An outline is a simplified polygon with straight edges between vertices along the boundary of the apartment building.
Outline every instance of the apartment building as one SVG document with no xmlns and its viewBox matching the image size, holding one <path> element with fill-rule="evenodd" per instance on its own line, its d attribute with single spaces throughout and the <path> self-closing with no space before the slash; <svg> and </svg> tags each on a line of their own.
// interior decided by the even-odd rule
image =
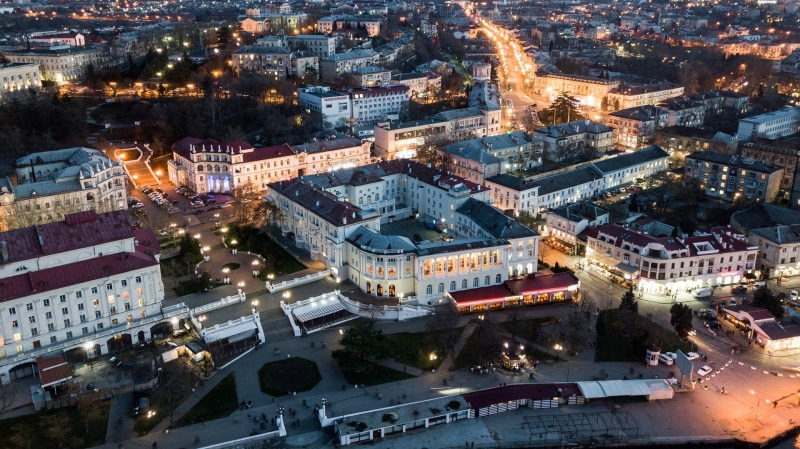
<svg viewBox="0 0 800 449">
<path fill-rule="evenodd" d="M 42 79 L 59 83 L 83 78 L 90 63 L 97 70 L 112 66 L 115 62 L 108 55 L 96 47 L 90 46 L 75 47 L 67 45 L 59 44 L 46 48 L 37 48 L 14 50 L 5 52 L 6 59 L 12 63 L 34 64 L 39 66 Z"/>
<path fill-rule="evenodd" d="M 543 240 L 552 246 L 559 248 L 570 254 L 578 254 L 580 243 L 577 236 L 583 232 L 586 228 L 598 226 L 609 223 L 609 211 L 589 200 L 582 200 L 575 203 L 547 210 L 545 225 L 542 230 Z"/>
<path fill-rule="evenodd" d="M 120 161 L 111 161 L 101 152 L 94 149 L 78 147 L 30 154 L 14 161 L 15 177 L 0 179 L 0 230 L 16 229 L 61 220 L 68 214 L 90 210 L 100 213 L 127 209 L 126 176 Z"/>
<path fill-rule="evenodd" d="M 448 170 L 471 181 L 482 184 L 485 179 L 494 177 L 502 173 L 537 167 L 541 165 L 544 144 L 541 140 L 523 132 L 515 132 L 454 143 L 439 150 L 448 160 Z"/>
<path fill-rule="evenodd" d="M 48 353 L 47 359 L 60 358 L 65 366 L 64 355 L 69 351 L 71 360 L 90 358 L 150 340 L 153 327 L 164 321 L 161 309 L 164 293 L 159 264 L 160 246 L 152 230 L 133 228 L 124 210 L 98 214 L 92 210 L 67 215 L 60 221 L 0 233 L 0 256 L 4 269 L 0 271 L 0 300 L 4 304 L 0 311 L 0 380 L 7 383 L 42 371 L 41 358 Z M 62 377 L 45 376 L 55 384 L 65 381 L 72 375 L 67 365 Z"/>
<path fill-rule="evenodd" d="M 352 115 L 358 125 L 372 124 L 379 121 L 383 121 L 392 116 L 397 119 L 402 109 L 407 106 L 409 99 L 410 91 L 408 87 L 404 86 L 378 86 L 359 89 L 350 89 L 345 93 L 350 97 L 351 105 Z"/>
<path fill-rule="evenodd" d="M 586 259 L 589 269 L 625 281 L 631 281 L 637 290 L 652 293 L 673 293 L 695 288 L 707 288 L 738 283 L 749 272 L 755 271 L 758 247 L 733 237 L 734 230 L 729 228 L 718 228 L 710 233 L 699 233 L 687 238 L 655 236 L 618 224 L 606 224 L 585 229 L 580 235 L 587 240 Z"/>
<path fill-rule="evenodd" d="M 643 147 L 654 143 L 656 131 L 667 126 L 667 114 L 663 113 L 662 109 L 658 107 L 650 105 L 622 109 L 608 114 L 608 124 L 614 128 L 614 143 L 622 148 L 637 150 Z"/>
<path fill-rule="evenodd" d="M 170 182 L 176 185 L 186 185 L 196 192 L 229 192 L 236 186 L 249 182 L 254 183 L 259 189 L 266 190 L 269 183 L 290 179 L 307 174 L 327 172 L 368 163 L 370 159 L 370 143 L 339 134 L 333 133 L 309 143 L 298 145 L 285 144 L 271 147 L 257 148 L 243 142 L 228 142 L 222 143 L 209 139 L 203 140 L 190 137 L 181 140 L 172 145 L 173 158 L 168 163 L 168 174 Z"/>
<path fill-rule="evenodd" d="M 86 45 L 85 38 L 83 34 L 76 32 L 69 32 L 69 33 L 39 34 L 29 36 L 28 41 L 34 45 L 42 45 L 49 46 L 53 44 L 62 44 L 77 47 Z"/>
<path fill-rule="evenodd" d="M 552 101 L 563 92 L 575 98 L 583 105 L 598 108 L 601 106 L 603 98 L 608 96 L 611 91 L 619 85 L 619 81 L 613 80 L 606 80 L 588 76 L 545 73 L 539 72 L 534 80 L 534 90 L 537 94 L 546 96 Z"/>
<path fill-rule="evenodd" d="M 687 156 L 685 163 L 685 179 L 696 179 L 706 195 L 732 201 L 742 196 L 747 199 L 770 202 L 774 200 L 780 189 L 783 171 L 781 167 L 758 160 L 743 157 L 735 155 L 724 155 L 711 152 L 696 152 Z"/>
<path fill-rule="evenodd" d="M 774 139 L 796 133 L 800 130 L 800 106 L 788 107 L 775 111 L 746 118 L 739 120 L 738 136 L 740 141 L 751 141 L 759 138 Z"/>
<path fill-rule="evenodd" d="M 719 132 L 698 128 L 679 126 L 671 126 L 656 131 L 655 136 L 655 144 L 661 146 L 669 151 L 671 155 L 686 154 L 698 151 L 710 151 L 722 154 L 736 154 L 738 150 L 739 142 L 735 135 L 731 135 Z"/>
<path fill-rule="evenodd" d="M 325 57 L 320 61 L 321 75 L 324 82 L 329 83 L 346 73 L 350 73 L 363 68 L 380 64 L 380 54 L 371 49 L 359 49 L 342 53 L 338 53 Z"/>
<path fill-rule="evenodd" d="M 351 73 L 351 75 L 355 80 L 356 84 L 362 88 L 369 87 L 387 86 L 390 84 L 391 76 L 391 71 L 385 69 L 379 66 L 370 66 L 358 69 Z"/>
<path fill-rule="evenodd" d="M 321 33 L 331 33 L 334 31 L 344 29 L 364 29 L 369 37 L 375 37 L 380 33 L 383 22 L 383 18 L 378 16 L 366 15 L 355 15 L 346 14 L 342 15 L 336 15 L 320 18 L 317 22 L 317 31 Z"/>
<path fill-rule="evenodd" d="M 705 122 L 706 114 L 706 105 L 702 102 L 695 101 L 690 98 L 681 97 L 677 97 L 661 102 L 658 106 L 667 114 L 667 126 L 699 127 Z"/>
<path fill-rule="evenodd" d="M 426 98 L 429 92 L 428 77 L 426 74 L 411 72 L 413 73 L 404 73 L 392 76 L 389 83 L 393 85 L 406 85 L 411 91 L 411 98 Z"/>
<path fill-rule="evenodd" d="M 653 145 L 635 152 L 618 155 L 594 162 L 591 164 L 602 173 L 604 178 L 604 189 L 612 189 L 631 184 L 637 179 L 645 179 L 668 169 L 668 163 L 669 153 L 657 145 Z"/>
<path fill-rule="evenodd" d="M 32 89 L 37 90 L 41 88 L 41 82 L 40 69 L 39 65 L 30 63 L 0 63 L 0 81 L 3 81 L 0 85 L 0 102 L 4 101 L 18 93 Z"/>
<path fill-rule="evenodd" d="M 309 111 L 318 112 L 321 116 L 324 128 L 328 129 L 347 124 L 353 116 L 351 101 L 349 94 L 333 91 L 327 86 L 311 86 L 298 89 L 298 104 Z"/>
<path fill-rule="evenodd" d="M 534 135 L 541 139 L 544 144 L 544 153 L 555 160 L 563 160 L 581 152 L 603 152 L 612 148 L 614 141 L 614 129 L 604 124 L 586 119 L 538 128 L 533 130 Z"/>
<path fill-rule="evenodd" d="M 485 179 L 484 184 L 490 192 L 491 198 L 495 207 L 515 216 L 522 212 L 536 212 L 537 208 L 538 194 L 540 185 L 533 181 L 520 177 L 507 174 L 501 174 L 494 177 Z"/>
<path fill-rule="evenodd" d="M 610 107 L 617 109 L 626 109 L 649 105 L 650 106 L 655 105 L 666 100 L 683 95 L 684 88 L 673 83 L 664 81 L 664 82 L 635 86 L 617 87 L 609 91 L 607 96 Z"/>
<path fill-rule="evenodd" d="M 290 54 L 289 65 L 289 76 L 294 77 L 301 77 L 308 75 L 319 75 L 319 57 L 311 53 L 299 51 L 294 51 Z"/>
<path fill-rule="evenodd" d="M 786 276 L 795 276 L 800 274 L 800 223 L 788 225 L 779 225 L 749 230 L 748 243 L 759 248 L 757 263 L 757 268 L 761 273 L 762 279 L 780 278 Z"/>
<path fill-rule="evenodd" d="M 780 139 L 776 140 L 771 140 L 759 139 L 755 141 L 745 143 L 738 149 L 740 155 L 744 158 L 749 158 L 759 160 L 763 162 L 782 167 L 782 176 L 780 189 L 785 193 L 784 198 L 788 195 L 790 199 L 794 198 L 794 201 L 790 201 L 789 207 L 795 208 L 800 207 L 800 202 L 796 201 L 800 194 L 800 185 L 794 181 L 797 174 L 797 165 L 800 164 L 800 156 L 792 142 L 785 142 Z"/>
<path fill-rule="evenodd" d="M 449 120 L 434 118 L 401 122 L 394 122 L 376 125 L 374 131 L 375 141 L 375 155 L 388 160 L 414 158 L 417 154 L 418 149 L 450 138 L 450 125 Z"/>
<path fill-rule="evenodd" d="M 320 58 L 328 57 L 336 53 L 336 38 L 325 35 L 289 35 L 284 38 L 290 50 L 310 52 Z"/>
<path fill-rule="evenodd" d="M 250 46 L 242 47 L 234 51 L 232 55 L 232 67 L 235 73 L 249 72 L 249 73 L 273 77 L 277 79 L 283 79 L 287 77 L 289 73 L 291 64 L 291 52 L 285 48 L 260 45 L 252 45 Z"/>
</svg>

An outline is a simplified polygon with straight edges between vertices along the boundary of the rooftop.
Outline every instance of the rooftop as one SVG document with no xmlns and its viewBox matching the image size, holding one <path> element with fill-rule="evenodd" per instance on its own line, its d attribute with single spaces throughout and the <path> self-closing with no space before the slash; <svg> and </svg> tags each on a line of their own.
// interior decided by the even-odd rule
<svg viewBox="0 0 800 449">
<path fill-rule="evenodd" d="M 473 198 L 468 198 L 455 212 L 464 215 L 469 218 L 488 234 L 493 237 L 499 239 L 511 239 L 540 236 L 537 232 L 523 225 L 482 201 L 477 200 Z"/>
<path fill-rule="evenodd" d="M 654 145 L 634 152 L 622 154 L 618 156 L 605 159 L 591 164 L 605 174 L 624 169 L 629 167 L 646 163 L 669 157 L 669 153 L 657 145 Z"/>
<path fill-rule="evenodd" d="M 554 175 L 536 180 L 535 183 L 539 185 L 539 189 L 538 193 L 540 197 L 547 194 L 563 190 L 568 188 L 587 183 L 603 178 L 603 173 L 598 169 L 592 165 L 588 165 L 574 170 L 559 174 Z"/>
<path fill-rule="evenodd" d="M 800 211 L 766 203 L 757 203 L 746 210 L 739 211 L 734 213 L 731 218 L 731 224 L 735 227 L 742 229 L 746 231 L 760 228 L 764 228 L 779 225 L 796 225 L 800 224 Z"/>
<path fill-rule="evenodd" d="M 740 123 L 745 122 L 743 123 L 761 124 L 775 120 L 792 116 L 800 115 L 800 106 L 795 107 L 788 107 L 779 110 L 745 118 L 739 120 Z"/>
<path fill-rule="evenodd" d="M 575 203 L 548 210 L 550 211 L 548 212 L 554 214 L 573 222 L 578 222 L 585 220 L 591 222 L 604 215 L 608 215 L 609 211 L 601 207 L 592 201 L 586 200 Z"/>
<path fill-rule="evenodd" d="M 777 165 L 767 163 L 760 160 L 748 158 L 743 158 L 737 155 L 726 155 L 708 151 L 691 153 L 686 157 L 687 161 L 690 159 L 724 165 L 732 167 L 741 168 L 756 172 L 770 174 L 783 170 L 783 168 Z"/>
</svg>

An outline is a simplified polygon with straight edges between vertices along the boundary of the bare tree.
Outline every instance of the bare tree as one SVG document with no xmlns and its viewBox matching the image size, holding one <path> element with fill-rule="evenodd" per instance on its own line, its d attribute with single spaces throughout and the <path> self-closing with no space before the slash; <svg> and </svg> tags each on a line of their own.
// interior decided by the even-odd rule
<svg viewBox="0 0 800 449">
<path fill-rule="evenodd" d="M 10 408 L 12 406 L 17 395 L 17 391 L 11 383 L 9 383 L 4 385 L 0 383 L 0 415 Z"/>
<path fill-rule="evenodd" d="M 564 344 L 565 348 L 569 353 L 573 354 L 588 346 L 591 335 L 588 317 L 583 313 L 576 312 L 569 314 L 566 318 L 562 320 L 559 331 Z"/>
<path fill-rule="evenodd" d="M 451 357 L 455 358 L 455 347 L 460 338 L 462 331 L 459 326 L 460 316 L 456 306 L 451 302 L 446 302 L 435 306 L 432 319 L 428 324 L 429 329 L 440 333 L 440 342 L 450 350 Z"/>
<path fill-rule="evenodd" d="M 70 438 L 71 433 L 70 420 L 69 416 L 66 411 L 62 411 L 55 414 L 50 418 L 40 421 L 46 434 L 51 438 L 57 441 L 61 448 Z"/>
<path fill-rule="evenodd" d="M 591 296 L 587 291 L 583 291 L 577 294 L 578 298 L 573 300 L 579 311 L 583 313 L 593 312 L 597 307 L 595 300 Z"/>
<path fill-rule="evenodd" d="M 478 333 L 479 358 L 477 362 L 482 363 L 484 353 L 491 352 L 499 348 L 501 330 L 491 315 L 484 315 L 479 318 L 473 319 L 469 323 L 475 327 L 474 332 Z"/>
<path fill-rule="evenodd" d="M 165 400 L 170 428 L 173 424 L 174 414 L 177 407 L 183 400 L 184 397 L 191 391 L 197 378 L 192 367 L 185 357 L 179 357 L 175 360 L 164 364 L 161 375 L 161 384 L 157 390 L 157 394 L 161 395 Z"/>
<path fill-rule="evenodd" d="M 234 213 L 240 224 L 249 225 L 260 227 L 266 217 L 266 202 L 258 188 L 251 180 L 234 187 L 232 194 L 233 198 L 231 202 Z"/>
<path fill-rule="evenodd" d="M 29 422 L 23 421 L 16 424 L 10 429 L 11 431 L 10 441 L 15 447 L 23 449 L 33 449 L 35 443 L 39 432 L 36 427 Z"/>
<path fill-rule="evenodd" d="M 509 325 L 509 331 L 512 337 L 512 342 L 516 342 L 516 338 L 518 333 L 520 333 L 522 327 L 527 317 L 526 309 L 518 306 L 509 308 L 507 314 L 506 312 L 507 321 L 506 321 Z"/>
</svg>

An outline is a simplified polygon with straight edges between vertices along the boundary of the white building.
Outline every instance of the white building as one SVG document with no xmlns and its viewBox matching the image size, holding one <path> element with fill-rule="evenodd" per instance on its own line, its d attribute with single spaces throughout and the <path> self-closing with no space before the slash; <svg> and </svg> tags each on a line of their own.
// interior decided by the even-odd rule
<svg viewBox="0 0 800 449">
<path fill-rule="evenodd" d="M 292 50 L 300 50 L 312 53 L 320 58 L 324 58 L 335 54 L 336 50 L 336 38 L 324 35 L 289 35 L 284 38 Z"/>
<path fill-rule="evenodd" d="M 385 120 L 391 115 L 398 116 L 403 108 L 406 107 L 409 100 L 410 92 L 409 88 L 401 85 L 395 86 L 380 86 L 348 90 L 347 93 L 351 101 L 352 116 L 355 120 L 355 123 L 360 125 L 372 123 Z"/>
<path fill-rule="evenodd" d="M 212 140 L 204 140 L 188 137 L 172 145 L 173 159 L 168 162 L 168 175 L 171 182 L 176 185 L 186 185 L 196 192 L 230 192 L 234 187 L 251 181 L 260 189 L 265 190 L 269 183 L 290 179 L 307 174 L 311 174 L 336 170 L 368 163 L 370 159 L 369 143 L 339 134 L 332 134 L 325 137 L 321 137 L 315 142 L 293 146 L 286 144 L 271 147 L 257 148 L 243 142 L 230 142 L 222 143 Z"/>
<path fill-rule="evenodd" d="M 320 18 L 317 22 L 317 31 L 321 33 L 328 33 L 348 27 L 355 30 L 361 28 L 365 29 L 369 37 L 374 37 L 380 34 L 381 27 L 383 22 L 383 18 L 377 16 L 367 15 L 355 15 L 346 14 L 342 15 L 337 15 Z"/>
<path fill-rule="evenodd" d="M 552 159 L 559 160 L 568 158 L 577 153 L 589 151 L 594 152 L 603 152 L 613 147 L 614 139 L 614 129 L 601 123 L 592 121 L 587 119 L 547 126 L 533 130 L 534 134 L 540 137 L 544 143 L 544 150 Z"/>
<path fill-rule="evenodd" d="M 25 63 L 5 63 L 0 65 L 0 81 L 3 81 L 0 85 L 0 101 L 4 101 L 9 97 L 14 95 L 15 93 L 29 89 L 33 89 L 37 90 L 41 88 L 41 82 L 40 69 L 37 64 Z"/>
<path fill-rule="evenodd" d="M 81 358 L 89 358 L 136 343 L 142 343 L 151 338 L 151 327 L 165 320 L 160 312 L 164 294 L 159 262 L 160 247 L 153 230 L 132 228 L 124 211 L 96 214 L 93 210 L 67 215 L 63 221 L 0 233 L 0 257 L 2 261 L 0 272 L 0 377 L 3 383 L 37 372 L 36 357 L 55 352 L 78 351 Z"/>
<path fill-rule="evenodd" d="M 800 130 L 800 106 L 796 107 L 786 108 L 780 110 L 746 118 L 739 120 L 738 137 L 740 141 L 749 141 L 761 138 L 774 139 L 796 133 Z"/>
<path fill-rule="evenodd" d="M 72 32 L 68 33 L 41 34 L 29 36 L 28 40 L 32 43 L 45 44 L 49 45 L 54 44 L 62 44 L 76 47 L 85 45 L 85 37 L 83 34 L 76 32 Z"/>
<path fill-rule="evenodd" d="M 326 128 L 331 128 L 348 124 L 353 114 L 351 107 L 351 98 L 345 93 L 341 93 L 333 91 L 327 86 L 312 86 L 298 89 L 298 101 L 299 105 L 308 110 L 317 112 L 322 116 L 323 126 Z"/>
<path fill-rule="evenodd" d="M 546 241 L 553 246 L 562 248 L 571 254 L 575 254 L 578 245 L 577 236 L 589 226 L 599 226 L 609 222 L 609 211 L 590 201 L 585 200 L 548 210 L 546 217 L 546 224 L 542 231 Z"/>
<path fill-rule="evenodd" d="M 99 213 L 127 209 L 126 175 L 120 162 L 110 160 L 101 152 L 94 149 L 80 147 L 36 153 L 17 159 L 14 164 L 16 183 L 10 178 L 0 179 L 0 230 L 20 228 L 64 219 L 65 215 L 81 211 L 94 210 Z"/>
<path fill-rule="evenodd" d="M 370 49 L 359 49 L 341 53 L 336 53 L 323 58 L 320 62 L 321 74 L 321 79 L 326 82 L 331 82 L 346 73 L 350 73 L 363 68 L 380 64 L 380 54 Z"/>
<path fill-rule="evenodd" d="M 685 238 L 658 236 L 643 233 L 639 230 L 616 224 L 607 224 L 585 229 L 581 235 L 587 238 L 586 257 L 590 270 L 604 272 L 621 280 L 632 280 L 639 290 L 652 293 L 668 293 L 690 289 L 735 284 L 741 280 L 745 273 L 755 269 L 758 247 L 732 236 L 739 233 L 731 228 L 716 228 L 714 232 Z"/>
<path fill-rule="evenodd" d="M 4 53 L 9 62 L 35 64 L 40 67 L 41 75 L 43 79 L 61 83 L 65 81 L 80 79 L 85 76 L 87 68 L 91 63 L 97 72 L 115 63 L 109 56 L 98 48 L 90 46 L 76 47 L 60 44 L 46 48 L 36 48 L 8 51 Z"/>
</svg>

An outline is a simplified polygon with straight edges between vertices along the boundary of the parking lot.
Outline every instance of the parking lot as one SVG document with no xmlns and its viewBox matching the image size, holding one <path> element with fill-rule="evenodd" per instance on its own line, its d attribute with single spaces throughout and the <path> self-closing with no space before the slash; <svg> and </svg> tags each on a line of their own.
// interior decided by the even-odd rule
<svg viewBox="0 0 800 449">
<path fill-rule="evenodd" d="M 435 230 L 426 229 L 423 221 L 412 219 L 406 219 L 398 221 L 382 224 L 380 232 L 385 235 L 398 235 L 406 237 L 415 243 L 419 243 L 415 237 L 417 234 L 422 241 L 443 241 L 448 234 L 441 233 Z"/>
<path fill-rule="evenodd" d="M 159 222 L 165 220 L 152 220 L 151 215 L 168 215 L 168 222 L 174 222 L 180 225 L 185 224 L 192 225 L 217 220 L 224 221 L 230 218 L 231 210 L 227 205 L 232 197 L 222 194 L 213 194 L 214 201 L 193 204 L 189 198 L 178 193 L 178 189 L 174 186 L 164 183 L 160 186 L 155 185 L 147 187 L 160 189 L 163 193 L 161 197 L 169 201 L 161 206 L 156 202 L 152 200 L 140 189 L 131 192 L 131 197 L 141 204 L 141 206 L 132 206 L 135 216 L 151 223 L 158 229 L 167 225 Z M 141 210 L 136 213 L 136 209 Z"/>
</svg>

